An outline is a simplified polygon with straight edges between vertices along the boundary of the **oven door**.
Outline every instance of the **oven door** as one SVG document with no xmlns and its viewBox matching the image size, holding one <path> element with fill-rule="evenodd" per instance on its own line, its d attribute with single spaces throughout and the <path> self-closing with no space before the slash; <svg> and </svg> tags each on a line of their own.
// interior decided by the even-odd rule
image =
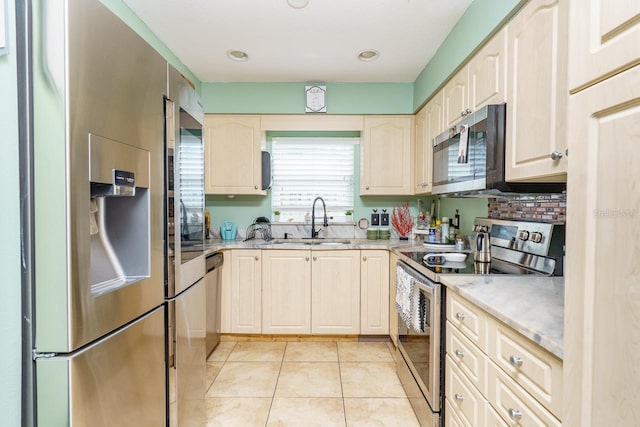
<svg viewBox="0 0 640 427">
<path fill-rule="evenodd" d="M 418 297 L 417 313 L 419 313 L 419 320 L 410 320 L 408 325 L 399 314 L 398 323 L 398 349 L 415 381 L 413 387 L 406 383 L 407 375 L 405 375 L 405 390 L 411 390 L 417 384 L 433 412 L 440 412 L 441 402 L 441 285 L 432 281 L 404 263 L 398 262 L 397 267 L 410 275 L 413 280 L 414 295 Z"/>
</svg>

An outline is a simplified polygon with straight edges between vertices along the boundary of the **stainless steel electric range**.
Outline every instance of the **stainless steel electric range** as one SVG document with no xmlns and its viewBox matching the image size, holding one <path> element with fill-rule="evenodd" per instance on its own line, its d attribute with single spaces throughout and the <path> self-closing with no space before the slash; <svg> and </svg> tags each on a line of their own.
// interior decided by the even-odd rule
<svg viewBox="0 0 640 427">
<path fill-rule="evenodd" d="M 440 283 L 440 275 L 459 274 L 476 275 L 497 274 L 563 276 L 565 227 L 559 224 L 476 218 L 466 258 L 462 261 L 453 261 L 448 254 L 456 252 L 455 248 L 430 245 L 423 250 L 401 252 L 402 258 L 397 264 L 397 283 L 405 282 L 404 286 L 398 286 L 397 302 L 403 299 L 399 294 L 401 287 L 406 293 L 408 282 L 415 309 L 413 318 L 397 304 L 398 314 L 398 344 L 397 371 L 410 402 L 422 426 L 437 427 L 443 424 L 444 389 L 445 289 Z M 485 244 L 489 241 L 489 253 L 482 257 L 475 256 L 478 246 Z M 479 258 L 489 262 L 475 262 Z"/>
</svg>

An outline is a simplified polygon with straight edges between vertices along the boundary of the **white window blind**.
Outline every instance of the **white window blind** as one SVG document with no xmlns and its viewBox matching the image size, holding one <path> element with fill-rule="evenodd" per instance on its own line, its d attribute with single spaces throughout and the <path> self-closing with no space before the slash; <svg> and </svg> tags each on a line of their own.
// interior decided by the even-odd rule
<svg viewBox="0 0 640 427">
<path fill-rule="evenodd" d="M 334 221 L 345 220 L 344 214 L 348 210 L 354 210 L 354 152 L 360 139 L 355 138 L 274 138 L 272 144 L 272 210 L 281 212 L 281 221 L 305 221 L 305 214 L 310 213 L 314 199 L 319 196 L 323 198 L 327 206 L 328 215 L 334 217 Z M 315 214 L 320 217 L 322 205 L 318 202 Z"/>
</svg>

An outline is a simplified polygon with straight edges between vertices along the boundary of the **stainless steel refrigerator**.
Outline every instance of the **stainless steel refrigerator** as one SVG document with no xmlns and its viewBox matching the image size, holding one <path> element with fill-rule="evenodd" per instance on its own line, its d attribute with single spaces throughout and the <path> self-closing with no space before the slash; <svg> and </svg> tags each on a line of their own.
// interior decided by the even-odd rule
<svg viewBox="0 0 640 427">
<path fill-rule="evenodd" d="M 200 426 L 205 424 L 206 362 L 206 309 L 207 289 L 204 277 L 206 271 L 203 247 L 204 243 L 204 179 L 203 108 L 193 87 L 175 68 L 168 66 L 168 95 L 165 101 L 166 123 L 166 151 L 167 175 L 166 179 L 167 233 L 167 285 L 166 289 L 167 331 L 168 425 L 172 427 Z"/>
<path fill-rule="evenodd" d="M 163 426 L 166 421 L 164 263 L 164 121 L 163 100 L 167 86 L 166 61 L 140 37 L 97 0 L 44 0 L 33 3 L 31 74 L 33 89 L 33 162 L 34 252 L 33 323 L 34 409 L 37 426 Z"/>
</svg>

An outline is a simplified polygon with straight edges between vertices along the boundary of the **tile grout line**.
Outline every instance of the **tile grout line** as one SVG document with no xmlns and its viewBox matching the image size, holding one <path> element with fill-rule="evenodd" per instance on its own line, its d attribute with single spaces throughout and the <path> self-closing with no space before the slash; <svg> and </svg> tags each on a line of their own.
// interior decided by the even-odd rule
<svg viewBox="0 0 640 427">
<path fill-rule="evenodd" d="M 265 427 L 268 425 L 269 420 L 273 406 L 274 401 L 276 392 L 282 371 L 285 356 L 287 348 L 289 343 L 285 341 L 285 346 L 280 363 L 280 367 L 278 373 L 278 374 L 271 399 L 271 401 L 269 409 L 265 423 Z"/>
</svg>

